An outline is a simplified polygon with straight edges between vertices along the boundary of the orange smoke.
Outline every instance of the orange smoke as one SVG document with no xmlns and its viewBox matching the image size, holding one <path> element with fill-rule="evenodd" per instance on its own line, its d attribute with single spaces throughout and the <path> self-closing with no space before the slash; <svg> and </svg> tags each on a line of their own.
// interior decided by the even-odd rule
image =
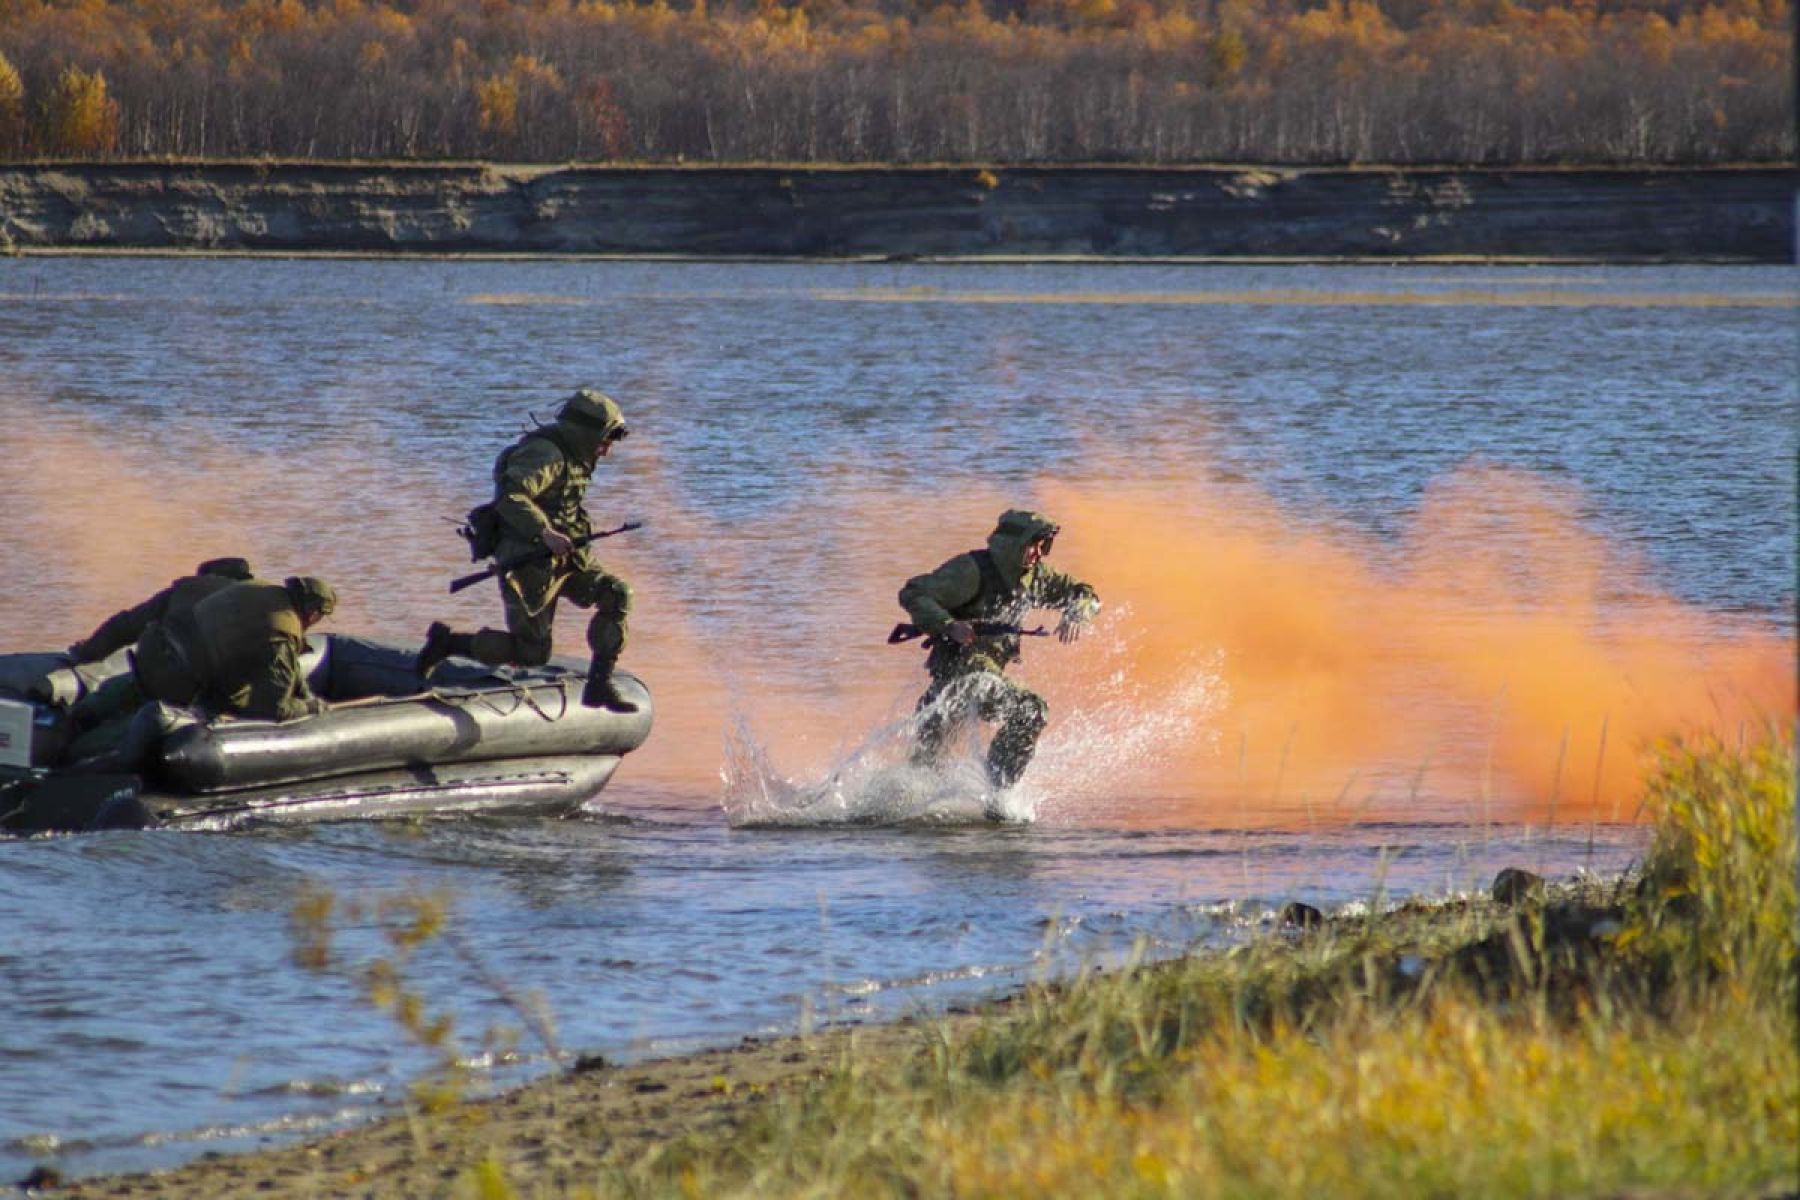
<svg viewBox="0 0 1800 1200">
<path fill-rule="evenodd" d="M 1403 536 L 1390 544 L 1344 529 L 1305 528 L 1256 497 L 1193 485 L 1127 494 L 1072 483 L 1051 489 L 1046 503 L 1064 525 L 1064 563 L 1130 609 L 1129 626 L 1140 638 L 1127 670 L 1163 689 L 1196 670 L 1198 652 L 1215 651 L 1222 685 L 1213 742 L 1169 747 L 1160 765 L 1164 788 L 1197 801 L 1230 797 L 1289 810 L 1342 803 L 1447 807 L 1461 816 L 1574 812 L 1603 819 L 1634 812 L 1646 746 L 1659 736 L 1706 727 L 1731 732 L 1747 721 L 1791 720 L 1795 712 L 1794 642 L 1769 630 L 1736 625 L 1659 593 L 1575 518 L 1574 499 L 1525 474 L 1475 466 L 1431 488 Z"/>
<path fill-rule="evenodd" d="M 726 524 L 686 497 L 675 469 L 635 441 L 600 472 L 591 500 L 599 520 L 647 516 L 650 528 L 605 544 L 599 558 L 633 584 L 636 600 L 626 666 L 644 676 L 656 698 L 656 731 L 606 792 L 609 805 L 662 796 L 683 804 L 716 804 L 726 732 L 739 717 L 784 771 L 822 773 L 873 729 L 904 714 L 925 682 L 918 648 L 885 646 L 901 581 L 983 541 L 999 510 L 1026 503 L 1064 525 L 1053 563 L 1093 583 L 1108 605 L 1094 634 L 1071 647 L 1034 639 L 1017 676 L 1052 702 L 1038 777 L 1059 818 L 1235 824 L 1250 814 L 1306 811 L 1325 819 L 1381 809 L 1496 816 L 1632 816 L 1646 745 L 1665 733 L 1795 716 L 1792 637 L 1684 604 L 1648 585 L 1646 574 L 1580 524 L 1576 497 L 1523 473 L 1472 467 L 1438 482 L 1392 540 L 1287 513 L 1245 487 L 1185 479 L 1124 485 L 1135 473 L 1103 466 L 1082 479 L 906 492 L 875 462 L 837 464 L 808 498 Z M 307 450 L 304 461 L 190 440 L 180 451 L 67 430 L 17 437 L 0 464 L 0 487 L 17 514 L 0 548 L 0 597 L 8 650 L 62 646 L 212 555 L 245 553 L 264 576 L 317 573 L 338 585 L 342 605 L 329 628 L 415 642 L 431 619 L 498 625 L 499 603 L 488 585 L 448 597 L 444 581 L 471 568 L 448 524 L 484 493 L 486 462 L 428 462 L 368 429 Z M 567 608 L 558 619 L 558 652 L 583 656 L 584 613 Z"/>
</svg>

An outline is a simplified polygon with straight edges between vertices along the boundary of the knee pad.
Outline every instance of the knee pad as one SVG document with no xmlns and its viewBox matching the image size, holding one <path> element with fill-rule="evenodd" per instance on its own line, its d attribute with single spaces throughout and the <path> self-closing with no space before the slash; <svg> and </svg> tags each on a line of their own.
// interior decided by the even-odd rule
<svg viewBox="0 0 1800 1200">
<path fill-rule="evenodd" d="M 596 614 L 614 620 L 623 620 L 629 612 L 631 600 L 631 589 L 623 580 L 598 572 L 585 572 L 569 578 L 562 590 L 563 597 L 579 607 L 595 609 Z"/>
<path fill-rule="evenodd" d="M 622 621 L 627 617 L 631 606 L 632 594 L 629 585 L 615 577 L 607 576 L 602 578 L 593 589 L 593 604 L 596 616 L 603 616 Z"/>
</svg>

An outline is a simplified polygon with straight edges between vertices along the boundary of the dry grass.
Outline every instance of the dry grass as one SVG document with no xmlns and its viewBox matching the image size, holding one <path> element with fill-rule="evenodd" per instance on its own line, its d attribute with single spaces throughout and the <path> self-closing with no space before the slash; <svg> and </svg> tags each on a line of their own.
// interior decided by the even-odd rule
<svg viewBox="0 0 1800 1200">
<path fill-rule="evenodd" d="M 1754 745 L 1670 744 L 1645 803 L 1656 832 L 1640 886 L 1554 890 L 1547 901 L 1514 911 L 1483 902 L 1414 909 L 1330 925 L 1293 943 L 1274 936 L 1234 953 L 1034 989 L 1018 1004 L 972 1027 L 934 1026 L 908 1066 L 847 1060 L 825 1080 L 771 1100 L 729 1135 L 681 1141 L 607 1166 L 595 1176 L 594 1195 L 823 1196 L 1495 1195 L 1750 1194 L 1793 1189 L 1800 1146 L 1800 1054 L 1796 1054 L 1794 756 L 1790 738 L 1773 733 Z"/>
</svg>

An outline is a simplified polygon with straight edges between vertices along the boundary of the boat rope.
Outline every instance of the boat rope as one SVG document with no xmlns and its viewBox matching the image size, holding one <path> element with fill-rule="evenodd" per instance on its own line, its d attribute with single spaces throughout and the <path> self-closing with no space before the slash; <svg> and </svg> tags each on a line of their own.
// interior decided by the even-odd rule
<svg viewBox="0 0 1800 1200">
<path fill-rule="evenodd" d="M 476 691 L 448 692 L 433 688 L 426 693 L 431 698 L 447 704 L 467 705 L 480 704 L 499 716 L 506 717 L 522 708 L 528 708 L 547 723 L 554 723 L 566 716 L 569 710 L 568 683 L 560 680 L 552 684 L 562 701 L 561 711 L 554 716 L 545 710 L 532 693 L 532 684 L 515 683 L 503 691 L 496 689 L 487 689 Z M 510 696 L 516 703 L 509 707 L 502 707 L 497 701 L 500 696 Z"/>
</svg>

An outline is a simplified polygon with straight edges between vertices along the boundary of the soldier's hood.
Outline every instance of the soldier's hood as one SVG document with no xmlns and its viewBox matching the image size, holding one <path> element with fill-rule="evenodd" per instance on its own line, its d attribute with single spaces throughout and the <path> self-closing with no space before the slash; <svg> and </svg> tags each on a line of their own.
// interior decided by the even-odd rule
<svg viewBox="0 0 1800 1200">
<path fill-rule="evenodd" d="M 558 431 L 575 451 L 590 460 L 594 457 L 605 439 L 626 426 L 619 405 L 609 396 L 590 388 L 582 388 L 568 398 L 560 409 L 555 425 Z"/>
<path fill-rule="evenodd" d="M 1002 577 L 1010 587 L 1018 587 L 1024 574 L 1024 553 L 1027 546 L 1033 541 L 1046 536 L 1054 537 L 1060 528 L 1041 514 L 1027 510 L 1009 510 L 1001 515 L 994 530 L 987 539 L 987 547 Z"/>
</svg>

